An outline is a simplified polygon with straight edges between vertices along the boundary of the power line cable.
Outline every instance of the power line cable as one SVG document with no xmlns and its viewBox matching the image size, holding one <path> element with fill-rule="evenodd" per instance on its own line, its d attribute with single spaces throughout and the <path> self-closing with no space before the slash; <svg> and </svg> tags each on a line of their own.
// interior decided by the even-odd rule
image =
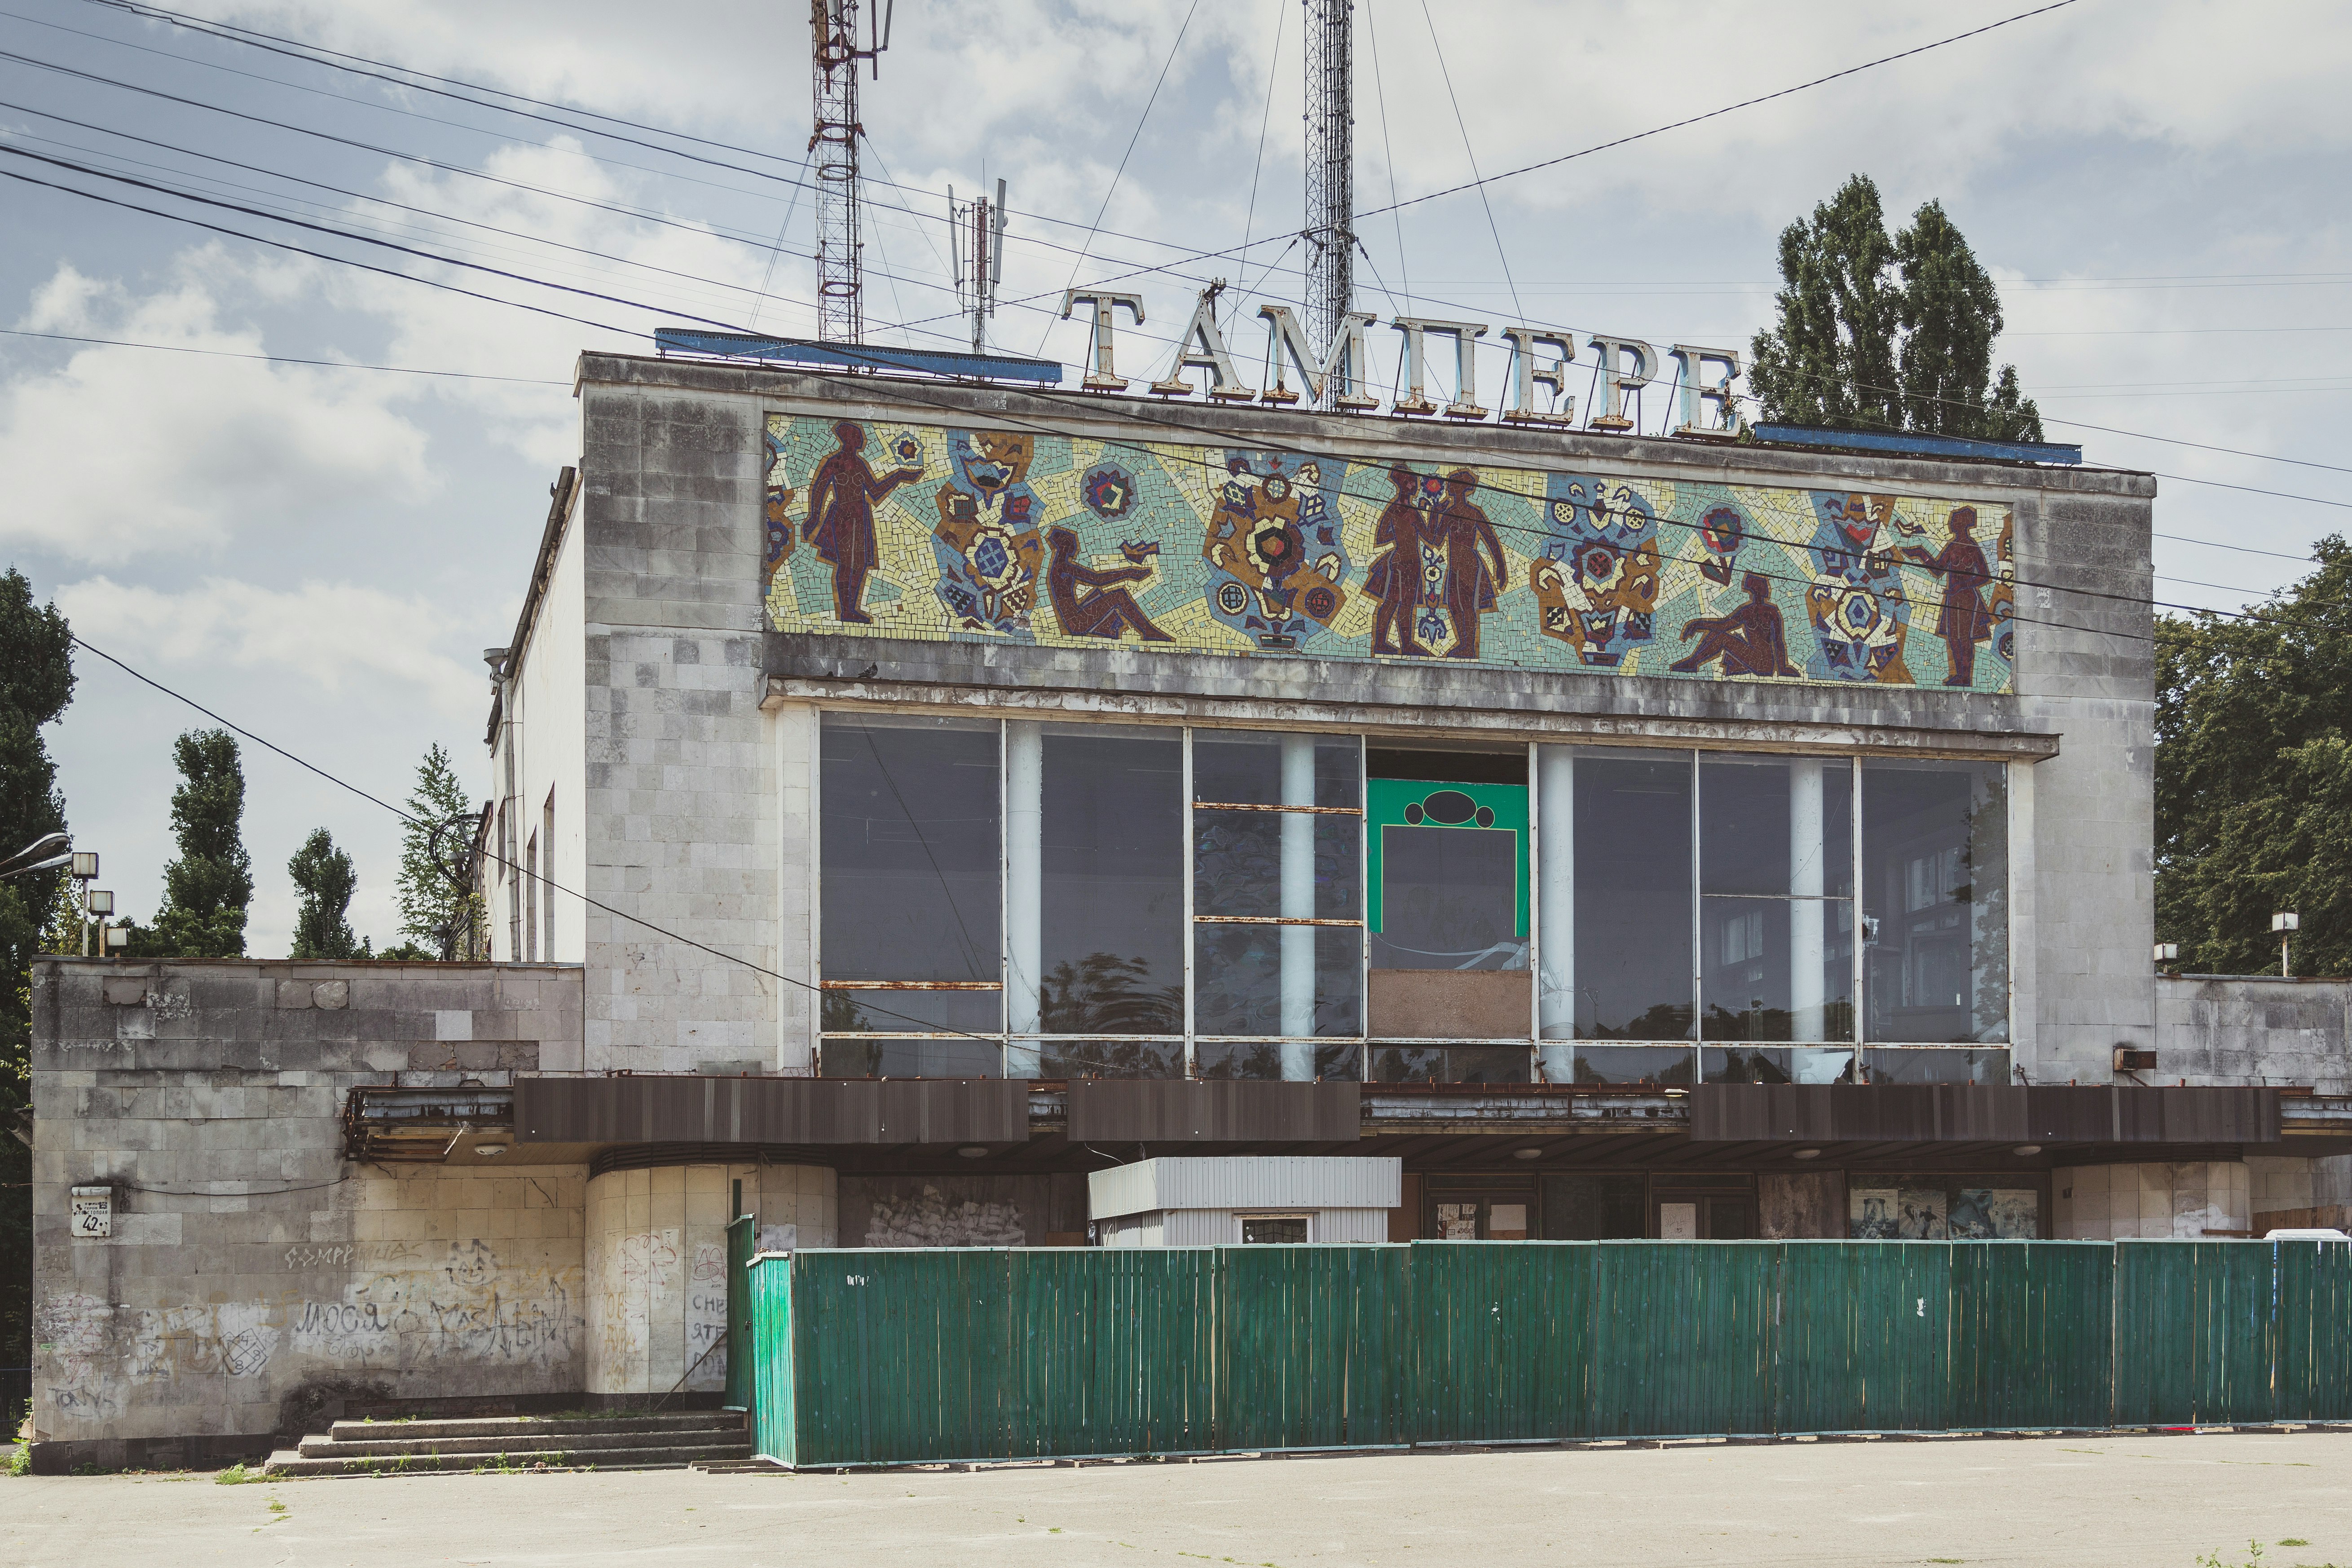
<svg viewBox="0 0 2352 1568">
<path fill-rule="evenodd" d="M 1098 207 L 1097 213 L 1073 264 L 1064 292 L 1076 281 L 1078 269 L 1084 265 L 1093 240 L 1136 146 L 1198 7 L 1199 0 L 1192 0 L 1140 114 L 1117 169 Z M 1050 321 L 1040 339 L 1036 353 L 1041 356 L 1053 327 Z"/>
<path fill-rule="evenodd" d="M 1466 125 L 1436 31 L 1427 0 L 1420 0 L 1433 47 L 1463 142 L 1465 152 L 1484 208 L 1511 298 L 1514 314 L 1522 321 L 1526 319 L 1488 195 L 1485 180 L 1479 178 L 1477 164 Z M 1467 397 L 1457 389 L 1457 395 Z"/>
<path fill-rule="evenodd" d="M 1244 252 L 1249 243 L 1262 171 L 1264 151 L 1270 125 L 1271 107 L 1278 68 L 1280 47 L 1286 14 L 1287 0 L 1274 0 L 1276 26 L 1270 56 L 1260 134 L 1254 161 L 1252 183 L 1245 215 L 1243 240 Z"/>
<path fill-rule="evenodd" d="M 1392 220 L 1405 307 L 1400 314 L 1412 315 L 1412 294 L 1402 226 L 1401 205 L 1398 201 L 1395 167 L 1385 95 L 1384 74 L 1378 51 L 1374 0 L 1365 0 L 1366 26 L 1372 58 L 1374 83 L 1381 121 L 1383 158 L 1391 200 L 1389 211 Z M 1358 248 L 1370 264 L 1370 254 L 1358 235 Z M 1390 295 L 1394 309 L 1395 295 Z"/>
<path fill-rule="evenodd" d="M 550 378 L 531 378 L 457 371 L 373 364 L 332 360 L 243 353 L 186 345 L 150 343 L 104 338 L 12 329 L 0 329 L 1 335 L 85 344 L 183 353 L 340 370 L 354 370 L 526 384 L 570 387 L 571 381 Z"/>
</svg>

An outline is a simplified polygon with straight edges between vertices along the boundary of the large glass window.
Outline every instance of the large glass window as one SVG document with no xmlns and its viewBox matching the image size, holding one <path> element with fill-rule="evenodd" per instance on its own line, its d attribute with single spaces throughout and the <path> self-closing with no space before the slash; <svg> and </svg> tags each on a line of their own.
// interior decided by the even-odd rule
<svg viewBox="0 0 2352 1568">
<path fill-rule="evenodd" d="M 1864 763 L 1864 766 L 1863 900 L 1867 1039 L 1895 1044 L 1992 1043 L 2009 1038 L 2009 915 L 2006 776 L 2000 763 Z"/>
<path fill-rule="evenodd" d="M 836 1074 L 964 1076 L 997 1072 L 1002 1028 L 1001 847 L 998 726 L 990 723 L 826 713 L 820 731 L 819 829 L 823 894 L 821 901 L 823 1070 Z"/>
<path fill-rule="evenodd" d="M 1042 811 L 1038 882 L 1038 1030 L 1045 1035 L 1178 1036 L 1184 1031 L 1182 738 L 1180 731 L 1096 727 L 1048 727 L 1042 736 Z"/>
<path fill-rule="evenodd" d="M 1709 1041 L 1814 1042 L 1853 1040 L 1852 764 L 1847 759 L 1702 753 L 1699 768 L 1701 1035 Z"/>
<path fill-rule="evenodd" d="M 1692 856 L 1693 757 L 1688 752 L 1623 752 L 1580 749 L 1574 755 L 1573 980 L 1578 1038 L 1662 1041 L 1691 1038 L 1694 1014 Z"/>
</svg>

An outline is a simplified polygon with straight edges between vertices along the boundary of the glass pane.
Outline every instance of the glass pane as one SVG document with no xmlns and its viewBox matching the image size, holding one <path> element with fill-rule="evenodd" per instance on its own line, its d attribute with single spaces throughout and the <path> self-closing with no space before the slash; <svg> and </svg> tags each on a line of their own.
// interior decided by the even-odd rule
<svg viewBox="0 0 2352 1568">
<path fill-rule="evenodd" d="M 996 725 L 915 720 L 888 722 L 828 713 L 822 717 L 820 765 L 821 941 L 823 972 L 827 979 L 996 981 L 1002 976 L 998 734 Z"/>
<path fill-rule="evenodd" d="M 1382 928 L 1370 936 L 1370 967 L 1399 969 L 1520 969 L 1528 966 L 1527 942 L 1517 938 L 1519 837 L 1506 830 L 1388 824 L 1381 826 Z"/>
<path fill-rule="evenodd" d="M 1003 1074 L 1003 1048 L 993 1042 L 927 1039 L 866 1039 L 848 1041 L 824 1038 L 820 1045 L 820 1077 L 944 1078 L 997 1078 Z"/>
<path fill-rule="evenodd" d="M 1893 1084 L 1954 1084 L 1998 1086 L 2011 1082 L 2010 1053 L 2006 1048 L 1983 1050 L 1916 1048 L 1869 1050 L 1864 1059 L 1871 1082 Z"/>
<path fill-rule="evenodd" d="M 847 991 L 828 988 L 823 995 L 821 1027 L 824 1033 L 887 1033 L 897 1031 L 955 1030 L 992 1035 L 1003 1031 L 1001 992 Z"/>
<path fill-rule="evenodd" d="M 1244 1245 L 1302 1245 L 1307 1242 L 1307 1221 L 1302 1216 L 1285 1217 L 1244 1217 L 1242 1222 Z"/>
<path fill-rule="evenodd" d="M 1689 1038 L 1694 1016 L 1691 914 L 1692 765 L 1689 752 L 1628 753 L 1579 751 L 1574 763 L 1574 953 L 1578 1036 L 1582 1038 L 1652 1040 Z"/>
<path fill-rule="evenodd" d="M 1332 739 L 1254 731 L 1195 731 L 1193 734 L 1193 798 L 1197 801 L 1360 808 L 1360 747 L 1356 738 Z M 1286 788 L 1286 767 L 1305 770 L 1289 780 L 1296 788 Z"/>
<path fill-rule="evenodd" d="M 1850 898 L 1852 873 L 1851 798 L 1853 765 L 1844 759 L 1703 753 L 1700 761 L 1702 889 L 1704 893 Z"/>
<path fill-rule="evenodd" d="M 1646 1178 L 1640 1174 L 1591 1173 L 1577 1173 L 1545 1176 L 1542 1188 L 1542 1217 L 1545 1240 L 1640 1239 L 1646 1236 Z"/>
<path fill-rule="evenodd" d="M 1850 900 L 1710 896 L 1702 900 L 1703 1037 L 1760 1041 L 1849 1041 L 1853 1038 L 1852 979 L 1852 906 Z"/>
<path fill-rule="evenodd" d="M 1706 1048 L 1701 1052 L 1704 1083 L 1820 1084 L 1853 1081 L 1852 1069 L 1855 1052 L 1851 1049 L 1785 1047 Z"/>
<path fill-rule="evenodd" d="M 1196 837 L 1194 914 L 1327 919 L 1360 919 L 1362 878 L 1360 871 L 1360 818 L 1354 816 L 1196 809 L 1192 816 Z M 1302 862 L 1289 868 L 1295 881 L 1286 883 L 1286 854 L 1302 855 Z"/>
<path fill-rule="evenodd" d="M 1686 1085 L 1692 1082 L 1695 1068 L 1693 1048 L 1664 1047 L 1580 1047 L 1575 1051 L 1574 1082 L 1621 1085 Z"/>
<path fill-rule="evenodd" d="M 1198 1036 L 1361 1035 L 1361 935 L 1357 928 L 1197 925 L 1196 930 L 1194 1028 Z M 1289 1016 L 1285 1006 L 1285 961 L 1304 966 L 1295 974 L 1300 988 L 1292 999 L 1305 1016 Z"/>
<path fill-rule="evenodd" d="M 1496 1083 L 1526 1083 L 1530 1079 L 1530 1056 L 1525 1047 L 1376 1047 L 1370 1050 L 1370 1081 L 1394 1083 L 1426 1082 Z"/>
<path fill-rule="evenodd" d="M 1182 1041 L 1086 1040 L 1047 1039 L 1032 1047 L 1039 1052 L 1037 1077 L 1048 1079 L 1117 1078 L 1182 1079 L 1184 1056 Z"/>
<path fill-rule="evenodd" d="M 1053 1034 L 1145 1034 L 1182 1032 L 1183 866 L 1181 738 L 1176 731 L 1072 733 L 1055 731 L 1044 736 L 1041 1026 Z"/>
<path fill-rule="evenodd" d="M 1866 764 L 1864 769 L 1864 902 L 1869 1039 L 1896 1043 L 1996 1042 L 2008 1038 L 2008 858 L 2005 768 L 2000 763 L 1925 763 L 1914 764 Z"/>
<path fill-rule="evenodd" d="M 1199 1040 L 1195 1047 L 1196 1075 L 1201 1079 L 1276 1080 L 1285 1079 L 1285 1051 L 1297 1047 L 1280 1043 Z M 1361 1047 L 1352 1042 L 1342 1045 L 1309 1045 L 1304 1047 L 1311 1053 L 1311 1078 L 1325 1081 L 1353 1081 L 1361 1074 Z"/>
</svg>

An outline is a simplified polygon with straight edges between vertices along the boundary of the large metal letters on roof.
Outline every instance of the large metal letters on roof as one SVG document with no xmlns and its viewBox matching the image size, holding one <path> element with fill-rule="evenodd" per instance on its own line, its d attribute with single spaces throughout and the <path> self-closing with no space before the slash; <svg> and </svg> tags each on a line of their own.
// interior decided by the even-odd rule
<svg viewBox="0 0 2352 1568">
<path fill-rule="evenodd" d="M 1029 432 L 772 415 L 767 419 L 765 600 L 776 631 L 1252 656 L 1439 660 L 1610 675 L 2011 690 L 2014 651 L 2011 518 L 2008 508 L 1895 495 L 1688 482 L 1600 471 L 1360 462 L 1310 452 L 1094 439 Z"/>
</svg>

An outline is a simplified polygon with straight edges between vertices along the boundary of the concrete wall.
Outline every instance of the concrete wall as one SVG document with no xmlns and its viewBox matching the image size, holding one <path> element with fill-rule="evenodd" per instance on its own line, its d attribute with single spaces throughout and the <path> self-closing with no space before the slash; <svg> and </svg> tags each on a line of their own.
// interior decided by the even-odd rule
<svg viewBox="0 0 2352 1568">
<path fill-rule="evenodd" d="M 576 505 L 559 539 L 547 585 L 503 685 L 498 744 L 490 759 L 493 798 L 503 815 L 492 846 L 512 863 L 495 865 L 489 874 L 491 953 L 498 960 L 581 962 L 587 949 L 584 931 L 587 827 L 583 792 L 586 724 L 585 666 L 582 658 L 583 557 Z M 525 886 L 532 836 L 540 836 L 537 926 L 510 918 L 518 899 L 528 900 L 535 890 Z M 546 1064 L 577 1068 L 579 1062 Z M 551 805 L 552 833 L 546 832 Z"/>
<path fill-rule="evenodd" d="M 2243 1235 L 2252 1228 L 2252 1181 L 2248 1163 L 2233 1162 L 2188 1162 L 2061 1168 L 2052 1172 L 2055 1239 L 2203 1238 Z"/>
<path fill-rule="evenodd" d="M 1048 1245 L 1053 1239 L 1084 1236 L 1087 1219 L 1086 1177 L 1074 1173 L 1028 1175 L 926 1174 L 898 1175 L 844 1175 L 840 1180 L 840 1246 L 877 1247 L 961 1246 Z"/>
<path fill-rule="evenodd" d="M 587 1254 L 594 1287 L 587 1303 L 585 1387 L 592 1394 L 661 1396 L 675 1389 L 702 1393 L 724 1388 L 727 1367 L 726 1226 L 733 1216 L 733 1183 L 741 1182 L 744 1210 L 758 1216 L 763 1250 L 835 1245 L 836 1188 L 833 1171 L 813 1166 L 708 1163 L 605 1173 L 586 1184 Z"/>
<path fill-rule="evenodd" d="M 653 1070 L 776 1070 L 777 983 L 762 972 L 779 967 L 777 743 L 774 721 L 761 713 L 761 439 L 757 402 L 591 383 L 582 389 L 585 793 L 587 891 L 624 914 L 586 913 L 584 958 L 592 977 L 586 1029 L 587 1067 Z M 804 961 L 787 953 L 783 972 L 806 979 Z"/>
<path fill-rule="evenodd" d="M 1764 1172 L 1759 1174 L 1759 1237 L 1764 1239 L 1846 1239 L 1850 1227 L 1845 1176 L 1841 1171 L 1790 1173 Z"/>
<path fill-rule="evenodd" d="M 583 1369 L 581 1169 L 563 1165 L 499 1171 L 380 1171 L 344 1160 L 341 1111 L 354 1084 L 500 1084 L 580 1033 L 580 973 L 557 967 L 227 962 L 149 965 L 43 958 L 33 975 L 35 1424 L 37 1439 L 108 1464 L 156 1458 L 155 1440 L 209 1439 L 235 1453 L 345 1396 L 415 1398 L 578 1389 Z M 69 1189 L 79 1184 L 113 1188 L 116 1223 L 109 1239 L 69 1236 Z"/>
<path fill-rule="evenodd" d="M 2288 979 L 2255 976 L 2162 977 L 2158 982 L 2158 1066 L 2148 1080 L 2158 1083 L 2301 1085 L 2324 1094 L 2352 1094 L 2352 1048 L 2347 1048 L 2347 1017 L 2352 1017 L 2352 981 Z"/>
</svg>

